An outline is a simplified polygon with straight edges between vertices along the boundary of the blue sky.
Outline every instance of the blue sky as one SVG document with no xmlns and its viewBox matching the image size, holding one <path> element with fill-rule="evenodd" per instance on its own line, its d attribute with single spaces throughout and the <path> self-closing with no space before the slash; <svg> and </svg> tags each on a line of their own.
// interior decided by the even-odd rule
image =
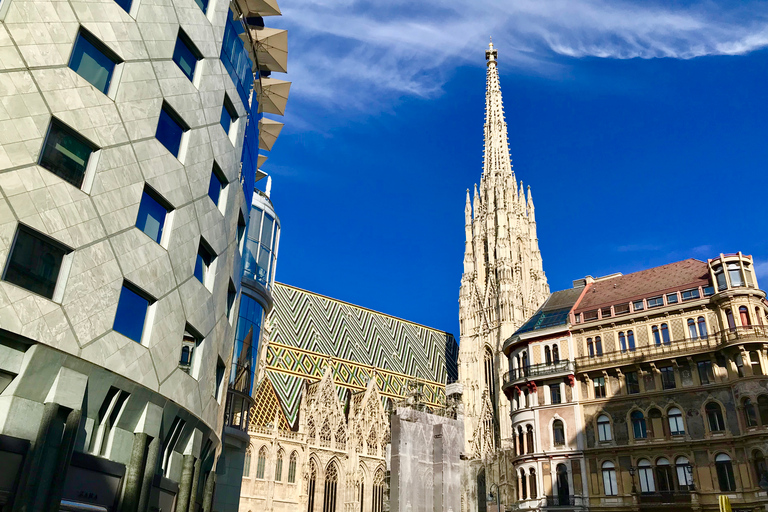
<svg viewBox="0 0 768 512">
<path fill-rule="evenodd" d="M 269 18 L 266 25 L 289 29 L 289 80 L 294 81 L 282 133 L 263 169 L 273 176 L 272 199 L 283 223 L 277 280 L 454 333 L 458 338 L 458 296 L 464 248 L 463 212 L 466 189 L 479 182 L 482 166 L 485 73 L 484 50 L 491 35 L 499 52 L 499 66 L 514 172 L 532 190 L 545 271 L 552 291 L 570 287 L 573 279 L 619 272 L 626 273 L 690 257 L 705 258 L 740 250 L 757 258 L 761 288 L 768 287 L 768 232 L 766 210 L 768 187 L 768 5 L 764 2 L 639 2 L 584 0 L 550 1 L 493 0 L 455 1 L 283 0 L 283 18 Z"/>
</svg>

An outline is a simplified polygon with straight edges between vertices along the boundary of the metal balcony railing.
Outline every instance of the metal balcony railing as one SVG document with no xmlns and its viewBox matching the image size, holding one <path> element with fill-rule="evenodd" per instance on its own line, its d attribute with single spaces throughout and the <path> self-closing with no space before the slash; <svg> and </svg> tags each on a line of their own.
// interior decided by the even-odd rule
<svg viewBox="0 0 768 512">
<path fill-rule="evenodd" d="M 550 495 L 546 497 L 546 505 L 549 507 L 562 507 L 571 506 L 571 507 L 576 505 L 576 496 L 564 496 Z"/>
<path fill-rule="evenodd" d="M 573 361 L 567 360 L 563 360 L 555 363 L 533 365 L 521 368 L 515 368 L 505 374 L 503 380 L 504 385 L 511 384 L 517 381 L 547 376 L 564 373 L 574 373 L 574 365 Z"/>
<path fill-rule="evenodd" d="M 687 491 L 666 491 L 668 492 L 644 493 L 639 494 L 639 500 L 641 504 L 657 504 L 661 505 L 670 504 L 674 504 L 691 503 L 691 493 Z"/>
</svg>

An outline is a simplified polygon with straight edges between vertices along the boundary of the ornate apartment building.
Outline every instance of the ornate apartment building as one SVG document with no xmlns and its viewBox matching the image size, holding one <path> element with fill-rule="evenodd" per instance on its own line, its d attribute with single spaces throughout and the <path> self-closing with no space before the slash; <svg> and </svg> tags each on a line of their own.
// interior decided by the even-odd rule
<svg viewBox="0 0 768 512">
<path fill-rule="evenodd" d="M 515 437 L 513 465 L 516 479 L 514 510 L 599 510 L 612 511 L 663 508 L 670 510 L 718 510 L 718 495 L 729 495 L 734 510 L 763 510 L 768 503 L 768 376 L 768 305 L 755 277 L 752 258 L 737 252 L 705 261 L 690 259 L 626 275 L 617 274 L 595 279 L 589 277 L 575 282 L 573 289 L 553 294 L 541 309 L 503 345 L 510 367 L 502 388 L 510 400 Z"/>
</svg>

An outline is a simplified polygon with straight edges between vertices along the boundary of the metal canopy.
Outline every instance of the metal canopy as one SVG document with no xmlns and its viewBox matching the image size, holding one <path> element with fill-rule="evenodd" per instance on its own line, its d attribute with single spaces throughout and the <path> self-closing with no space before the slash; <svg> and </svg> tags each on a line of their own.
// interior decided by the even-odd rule
<svg viewBox="0 0 768 512">
<path fill-rule="evenodd" d="M 271 151 L 272 148 L 283 127 L 283 123 L 270 119 L 262 117 L 259 121 L 259 148 L 264 150 Z"/>
<path fill-rule="evenodd" d="M 259 105 L 258 112 L 264 112 L 279 115 L 284 115 L 286 105 L 290 90 L 291 82 L 270 78 L 262 78 L 253 85 L 256 92 Z"/>
</svg>

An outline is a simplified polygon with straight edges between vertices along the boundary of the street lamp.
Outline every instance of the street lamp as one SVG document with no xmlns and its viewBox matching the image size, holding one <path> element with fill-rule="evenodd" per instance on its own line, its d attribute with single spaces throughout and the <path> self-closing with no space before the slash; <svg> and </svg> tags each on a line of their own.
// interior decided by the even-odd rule
<svg viewBox="0 0 768 512">
<path fill-rule="evenodd" d="M 496 493 L 495 498 L 496 502 L 497 512 L 500 512 L 499 497 L 499 493 L 500 493 L 498 484 L 492 482 L 490 485 L 490 489 L 491 489 L 488 495 L 488 501 L 493 501 L 494 499 L 493 487 L 496 486 Z"/>
<path fill-rule="evenodd" d="M 632 481 L 632 488 L 631 493 L 636 495 L 637 491 L 634 476 L 636 471 L 634 467 L 630 466 L 629 469 L 629 473 L 631 477 Z"/>
</svg>

